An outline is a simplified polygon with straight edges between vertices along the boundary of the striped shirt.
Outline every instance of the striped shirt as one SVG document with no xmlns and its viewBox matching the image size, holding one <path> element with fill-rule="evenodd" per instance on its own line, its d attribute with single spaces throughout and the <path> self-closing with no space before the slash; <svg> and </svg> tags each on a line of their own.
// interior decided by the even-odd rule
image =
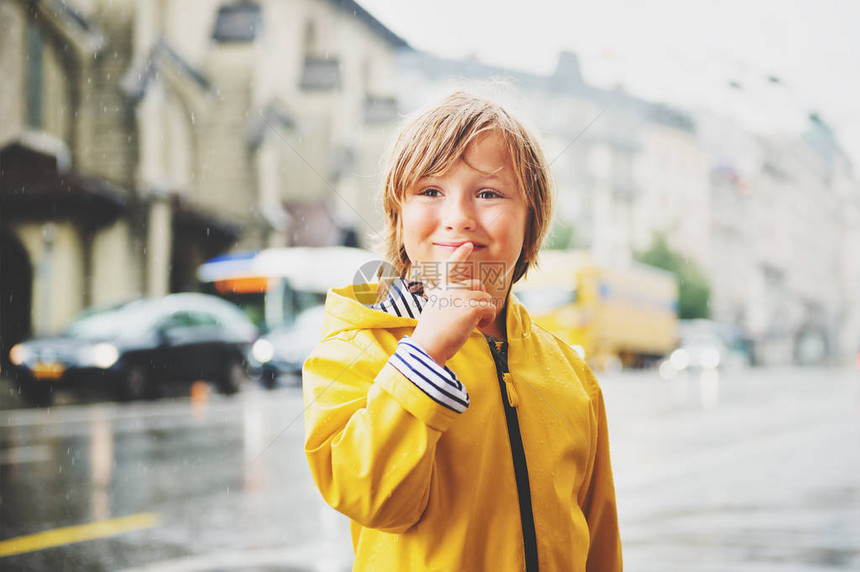
<svg viewBox="0 0 860 572">
<path fill-rule="evenodd" d="M 446 366 L 440 366 L 413 340 L 408 336 L 404 336 L 399 342 L 395 353 L 390 356 L 389 363 L 429 397 L 438 403 L 458 413 L 465 411 L 469 404 L 469 397 L 467 391 L 454 372 Z M 388 297 L 381 302 L 370 305 L 370 308 L 403 317 L 408 317 L 417 319 L 427 301 L 423 296 L 423 288 L 419 282 L 407 283 L 405 279 L 399 278 L 392 283 Z"/>
</svg>

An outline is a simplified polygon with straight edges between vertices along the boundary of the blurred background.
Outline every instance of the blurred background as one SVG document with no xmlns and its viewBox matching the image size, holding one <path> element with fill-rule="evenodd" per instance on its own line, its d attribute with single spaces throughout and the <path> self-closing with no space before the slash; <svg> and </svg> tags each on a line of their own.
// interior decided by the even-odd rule
<svg viewBox="0 0 860 572">
<path fill-rule="evenodd" d="M 598 372 L 607 397 L 627 565 L 630 570 L 811 570 L 860 568 L 860 195 L 860 46 L 856 37 L 860 6 L 848 0 L 695 3 L 607 1 L 494 6 L 446 0 L 417 6 L 383 0 L 0 0 L 0 555 L 11 568 L 349 570 L 350 544 L 344 520 L 321 504 L 304 465 L 299 370 L 321 327 L 320 305 L 328 287 L 374 276 L 373 250 L 383 226 L 377 197 L 382 159 L 403 118 L 461 87 L 503 102 L 537 134 L 556 179 L 558 206 L 541 267 L 515 290 L 539 321 L 577 349 Z"/>
</svg>

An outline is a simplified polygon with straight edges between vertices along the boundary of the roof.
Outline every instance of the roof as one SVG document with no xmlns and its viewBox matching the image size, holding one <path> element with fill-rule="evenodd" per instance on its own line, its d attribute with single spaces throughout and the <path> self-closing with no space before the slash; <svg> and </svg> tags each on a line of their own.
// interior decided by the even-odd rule
<svg viewBox="0 0 860 572">
<path fill-rule="evenodd" d="M 615 114 L 623 113 L 631 117 L 638 117 L 640 122 L 653 122 L 691 133 L 695 131 L 695 121 L 684 111 L 665 104 L 653 103 L 616 89 L 604 89 L 587 84 L 582 78 L 577 57 L 572 52 L 561 52 L 556 71 L 546 75 L 489 65 L 472 58 L 463 60 L 447 58 L 422 51 L 415 50 L 398 54 L 400 69 L 406 72 L 416 71 L 432 82 L 450 79 L 465 80 L 500 79 L 509 81 L 516 85 L 550 94 L 564 95 L 590 102 Z M 590 138 L 600 137 L 615 146 L 638 148 L 634 133 L 628 131 L 628 124 L 624 124 L 621 132 L 613 133 L 604 120 L 604 134 L 594 129 L 586 136 Z"/>
<path fill-rule="evenodd" d="M 403 39 L 383 24 L 356 2 L 352 0 L 333 0 L 334 4 L 342 10 L 350 13 L 365 23 L 371 30 L 377 34 L 394 48 L 412 50 L 411 46 Z"/>
<path fill-rule="evenodd" d="M 105 40 L 102 31 L 93 23 L 77 11 L 65 1 L 57 0 L 39 0 L 30 2 L 47 23 L 53 26 L 60 35 L 70 41 L 72 45 L 78 49 L 89 53 L 96 52 L 104 46 Z"/>
<path fill-rule="evenodd" d="M 123 89 L 130 99 L 135 103 L 143 98 L 149 86 L 150 82 L 161 70 L 162 66 L 171 66 L 200 89 L 208 92 L 213 90 L 211 82 L 205 74 L 180 55 L 175 49 L 162 39 L 155 43 L 144 61 L 137 65 L 129 68 L 121 83 Z"/>
<path fill-rule="evenodd" d="M 250 42 L 256 40 L 262 32 L 264 25 L 264 13 L 259 3 L 247 1 L 225 4 L 219 8 L 212 34 L 213 41 L 223 43 L 235 43 Z M 408 43 L 383 24 L 355 1 L 349 0 L 332 0 L 335 7 L 357 18 L 391 46 L 397 49 L 411 49 Z"/>
<path fill-rule="evenodd" d="M 104 179 L 79 174 L 65 166 L 61 156 L 30 145 L 24 138 L 10 143 L 0 150 L 0 213 L 17 218 L 57 218 L 82 220 L 97 226 L 111 222 L 128 210 L 128 192 Z"/>
</svg>

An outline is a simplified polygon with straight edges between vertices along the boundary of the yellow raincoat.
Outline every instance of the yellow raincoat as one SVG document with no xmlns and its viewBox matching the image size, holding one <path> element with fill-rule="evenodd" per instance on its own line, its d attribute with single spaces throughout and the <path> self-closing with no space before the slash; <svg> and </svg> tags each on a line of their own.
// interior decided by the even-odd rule
<svg viewBox="0 0 860 572">
<path fill-rule="evenodd" d="M 364 307 L 351 286 L 328 292 L 323 339 L 303 367 L 306 434 L 305 448 L 312 475 L 326 502 L 350 518 L 356 571 L 515 571 L 539 568 L 544 571 L 621 571 L 621 553 L 603 397 L 597 381 L 574 350 L 532 322 L 523 306 L 511 295 L 506 309 L 507 359 L 477 329 L 448 364 L 469 392 L 470 404 L 462 414 L 433 401 L 387 361 L 404 335 L 410 335 L 418 321 Z"/>
</svg>

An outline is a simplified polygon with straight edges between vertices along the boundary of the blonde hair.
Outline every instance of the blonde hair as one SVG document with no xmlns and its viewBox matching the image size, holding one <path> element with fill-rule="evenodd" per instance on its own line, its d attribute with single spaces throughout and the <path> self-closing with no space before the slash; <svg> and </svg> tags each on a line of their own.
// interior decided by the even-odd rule
<svg viewBox="0 0 860 572">
<path fill-rule="evenodd" d="M 513 271 L 512 284 L 522 278 L 536 261 L 538 252 L 548 230 L 553 208 L 552 184 L 548 165 L 536 140 L 522 124 L 512 116 L 499 104 L 464 91 L 455 91 L 438 104 L 405 125 L 392 147 L 385 173 L 382 191 L 382 203 L 385 225 L 383 235 L 385 258 L 392 266 L 394 277 L 405 277 L 409 270 L 410 263 L 401 234 L 401 208 L 405 193 L 423 177 L 444 174 L 465 152 L 469 144 L 480 134 L 492 130 L 498 130 L 507 146 L 519 187 L 524 194 L 528 211 L 523 247 Z M 380 273 L 379 298 L 387 296 L 387 282 Z"/>
</svg>

